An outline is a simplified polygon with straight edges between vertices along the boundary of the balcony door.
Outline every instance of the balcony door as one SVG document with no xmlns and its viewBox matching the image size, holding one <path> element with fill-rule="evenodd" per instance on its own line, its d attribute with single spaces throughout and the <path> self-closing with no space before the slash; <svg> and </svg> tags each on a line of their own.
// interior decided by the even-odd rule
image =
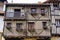
<svg viewBox="0 0 60 40">
<path fill-rule="evenodd" d="M 20 16 L 20 14 L 21 10 L 19 9 L 15 9 L 14 12 L 14 16 L 15 18 L 19 18 Z"/>
</svg>

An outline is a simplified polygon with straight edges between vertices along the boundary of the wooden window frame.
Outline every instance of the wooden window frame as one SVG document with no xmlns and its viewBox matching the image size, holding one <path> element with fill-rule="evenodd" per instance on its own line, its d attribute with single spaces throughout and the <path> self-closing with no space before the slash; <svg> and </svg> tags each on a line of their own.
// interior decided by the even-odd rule
<svg viewBox="0 0 60 40">
<path fill-rule="evenodd" d="M 43 29 L 47 29 L 47 22 L 42 22 Z"/>
<path fill-rule="evenodd" d="M 41 15 L 44 16 L 45 16 L 45 8 L 43 8 L 45 7 L 41 8 Z"/>
<path fill-rule="evenodd" d="M 22 31 L 23 30 L 22 27 L 22 23 L 16 23 L 16 30 L 18 31 Z"/>
<path fill-rule="evenodd" d="M 56 27 L 60 27 L 60 19 L 56 19 L 55 21 Z"/>
<path fill-rule="evenodd" d="M 6 25 L 7 29 L 11 29 L 11 23 L 7 23 L 7 27 Z"/>
<path fill-rule="evenodd" d="M 35 31 L 34 26 L 35 23 L 33 22 L 28 22 L 28 30 L 32 32 L 34 32 Z"/>
<path fill-rule="evenodd" d="M 36 13 L 37 9 L 35 8 L 31 8 L 31 13 Z M 34 10 L 36 11 L 33 11 Z"/>
</svg>

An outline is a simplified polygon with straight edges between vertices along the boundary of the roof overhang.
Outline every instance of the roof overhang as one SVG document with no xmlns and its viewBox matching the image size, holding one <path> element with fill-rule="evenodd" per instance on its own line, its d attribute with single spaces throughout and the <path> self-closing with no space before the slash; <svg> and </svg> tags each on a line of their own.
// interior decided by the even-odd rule
<svg viewBox="0 0 60 40">
<path fill-rule="evenodd" d="M 1 2 L 8 1 L 6 0 L 0 0 Z"/>
<path fill-rule="evenodd" d="M 21 4 L 15 3 L 7 3 L 6 6 L 9 7 L 7 6 L 12 7 L 39 7 L 44 6 L 42 7 L 51 6 L 48 4 L 49 5 L 45 4 L 23 4 L 19 3 Z"/>
<path fill-rule="evenodd" d="M 60 3 L 60 0 L 48 0 L 45 2 L 50 3 L 56 3 L 56 2 Z"/>
</svg>

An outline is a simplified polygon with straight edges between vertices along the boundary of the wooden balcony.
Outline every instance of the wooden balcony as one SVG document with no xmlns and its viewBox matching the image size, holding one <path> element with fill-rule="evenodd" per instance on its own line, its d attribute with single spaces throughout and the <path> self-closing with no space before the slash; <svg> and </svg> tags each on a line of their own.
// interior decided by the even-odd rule
<svg viewBox="0 0 60 40">
<path fill-rule="evenodd" d="M 18 19 L 22 20 L 26 19 L 26 17 L 25 12 L 6 12 L 5 15 L 5 19 Z"/>
</svg>

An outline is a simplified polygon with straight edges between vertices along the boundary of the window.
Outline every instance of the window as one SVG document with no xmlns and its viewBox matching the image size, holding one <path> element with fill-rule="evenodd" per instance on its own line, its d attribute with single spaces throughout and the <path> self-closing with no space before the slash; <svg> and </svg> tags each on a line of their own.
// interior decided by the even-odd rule
<svg viewBox="0 0 60 40">
<path fill-rule="evenodd" d="M 59 5 L 59 3 L 53 3 L 54 8 L 55 7 L 58 7 Z"/>
<path fill-rule="evenodd" d="M 7 27 L 6 25 L 7 29 L 9 29 L 11 28 L 11 23 L 7 23 Z"/>
<path fill-rule="evenodd" d="M 21 31 L 22 29 L 22 23 L 16 23 L 16 29 L 17 31 Z"/>
<path fill-rule="evenodd" d="M 14 12 L 14 17 L 20 18 L 18 17 L 20 17 L 20 13 L 22 11 L 19 9 L 15 9 Z"/>
<path fill-rule="evenodd" d="M 44 30 L 45 29 L 47 28 L 47 25 L 46 27 L 47 22 L 42 22 Z"/>
<path fill-rule="evenodd" d="M 41 15 L 44 16 L 45 14 L 45 8 L 41 8 Z"/>
<path fill-rule="evenodd" d="M 20 9 L 15 9 L 14 11 L 16 12 L 20 12 Z"/>
<path fill-rule="evenodd" d="M 34 22 L 28 22 L 28 30 L 30 31 L 34 31 Z"/>
<path fill-rule="evenodd" d="M 58 9 L 59 5 L 59 3 L 53 3 L 54 9 Z"/>
<path fill-rule="evenodd" d="M 57 27 L 60 27 L 60 20 L 56 19 L 58 20 L 55 20 L 55 23 Z"/>
<path fill-rule="evenodd" d="M 31 12 L 34 13 L 36 12 L 36 8 L 31 8 Z"/>
</svg>

